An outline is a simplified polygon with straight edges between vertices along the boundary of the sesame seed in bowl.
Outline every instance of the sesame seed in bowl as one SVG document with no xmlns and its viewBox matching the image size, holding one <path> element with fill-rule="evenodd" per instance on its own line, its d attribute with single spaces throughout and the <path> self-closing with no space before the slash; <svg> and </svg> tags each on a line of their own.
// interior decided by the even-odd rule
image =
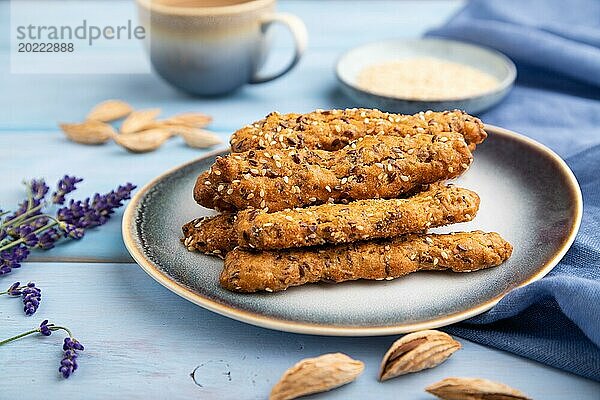
<svg viewBox="0 0 600 400">
<path fill-rule="evenodd" d="M 411 114 L 428 109 L 439 111 L 447 109 L 461 109 L 471 113 L 478 113 L 495 105 L 504 98 L 512 87 L 516 76 L 516 68 L 510 59 L 498 52 L 484 47 L 451 40 L 450 39 L 401 39 L 370 43 L 350 50 L 339 59 L 336 68 L 336 73 L 343 93 L 353 100 L 353 106 L 376 108 L 386 111 Z"/>
</svg>

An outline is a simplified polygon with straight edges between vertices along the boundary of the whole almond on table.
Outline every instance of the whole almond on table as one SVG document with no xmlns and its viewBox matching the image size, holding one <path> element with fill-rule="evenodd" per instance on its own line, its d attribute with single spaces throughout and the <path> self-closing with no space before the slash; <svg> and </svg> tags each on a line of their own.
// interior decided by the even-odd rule
<svg viewBox="0 0 600 400">
<path fill-rule="evenodd" d="M 119 131 L 123 134 L 129 134 L 142 131 L 149 128 L 154 126 L 156 123 L 156 117 L 160 114 L 161 110 L 157 108 L 152 108 L 154 109 L 149 109 L 134 111 L 124 120 Z"/>
<path fill-rule="evenodd" d="M 184 113 L 173 116 L 159 122 L 166 125 L 186 126 L 188 127 L 201 128 L 206 126 L 212 121 L 212 117 L 205 114 L 199 113 L 189 112 L 191 113 Z"/>
<path fill-rule="evenodd" d="M 114 138 L 115 142 L 131 152 L 140 153 L 152 151 L 158 149 L 167 140 L 172 136 L 172 132 L 168 129 L 157 128 L 135 133 L 116 135 Z"/>
<path fill-rule="evenodd" d="M 86 119 L 91 120 L 106 122 L 113 121 L 125 117 L 131 113 L 133 109 L 129 104 L 123 101 L 119 100 L 107 100 L 96 105 L 87 115 Z"/>
<path fill-rule="evenodd" d="M 460 343 L 444 332 L 433 330 L 426 330 L 408 334 L 394 342 L 384 356 L 381 365 L 379 375 L 379 380 L 384 381 L 402 375 L 420 371 L 426 369 L 435 367 L 443 362 L 447 359 L 456 351 L 461 348 Z"/>
<path fill-rule="evenodd" d="M 179 128 L 174 128 L 174 131 L 182 137 L 187 145 L 191 147 L 198 148 L 205 148 L 213 146 L 222 143 L 218 136 L 205 130 L 195 128 L 185 127 Z"/>
<path fill-rule="evenodd" d="M 461 378 L 451 377 L 433 384 L 425 388 L 425 390 L 443 400 L 532 400 L 523 393 L 504 384 L 485 379 L 475 378 Z"/>
<path fill-rule="evenodd" d="M 299 397 L 330 390 L 354 381 L 364 371 L 364 365 L 361 361 L 355 360 L 344 354 L 340 353 L 332 353 L 313 358 L 309 358 L 302 360 L 286 371 L 278 382 L 273 388 L 269 397 L 270 400 L 285 400 L 294 399 Z"/>
<path fill-rule="evenodd" d="M 67 137 L 71 140 L 78 143 L 92 145 L 102 144 L 106 142 L 117 135 L 112 126 L 103 122 L 92 120 L 88 120 L 81 123 L 64 123 L 58 124 Z"/>
</svg>

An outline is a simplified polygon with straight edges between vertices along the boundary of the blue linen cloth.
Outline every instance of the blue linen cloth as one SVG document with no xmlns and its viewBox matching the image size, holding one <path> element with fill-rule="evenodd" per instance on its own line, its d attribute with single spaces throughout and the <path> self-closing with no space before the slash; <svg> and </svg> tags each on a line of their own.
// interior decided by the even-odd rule
<svg viewBox="0 0 600 400">
<path fill-rule="evenodd" d="M 559 265 L 544 278 L 525 287 L 513 290 L 490 311 L 467 321 L 447 327 L 448 332 L 474 341 L 518 354 L 558 368 L 600 381 L 600 1 L 594 0 L 506 0 L 502 1 L 472 0 L 444 26 L 427 33 L 432 36 L 438 36 L 480 44 L 499 50 L 515 61 L 518 71 L 517 84 L 505 101 L 480 116 L 484 121 L 523 133 L 547 145 L 564 157 L 580 183 L 584 200 L 584 213 L 581 227 L 574 244 Z"/>
</svg>

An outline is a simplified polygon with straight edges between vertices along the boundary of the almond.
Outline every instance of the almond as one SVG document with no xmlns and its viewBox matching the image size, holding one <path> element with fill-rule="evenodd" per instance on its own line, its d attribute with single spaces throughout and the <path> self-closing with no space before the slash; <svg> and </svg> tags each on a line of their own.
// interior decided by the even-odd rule
<svg viewBox="0 0 600 400">
<path fill-rule="evenodd" d="M 380 382 L 402 375 L 419 371 L 426 369 L 435 367 L 443 362 L 461 347 L 460 343 L 447 334 L 443 332 L 432 330 L 426 330 L 408 334 L 394 342 L 384 356 L 381 365 L 379 375 Z"/>
<path fill-rule="evenodd" d="M 167 140 L 172 136 L 172 132 L 167 129 L 156 128 L 136 133 L 118 135 L 114 137 L 115 142 L 131 152 L 138 153 L 149 152 L 158 149 Z"/>
<path fill-rule="evenodd" d="M 183 138 L 186 144 L 191 147 L 196 148 L 205 148 L 213 146 L 218 144 L 222 142 L 219 137 L 212 133 L 208 131 L 196 128 L 184 127 L 173 127 L 173 131 Z"/>
<path fill-rule="evenodd" d="M 160 114 L 161 110 L 157 108 L 149 109 L 136 111 L 132 112 L 123 122 L 119 131 L 123 134 L 129 134 L 142 131 L 151 127 L 156 123 L 156 117 Z"/>
<path fill-rule="evenodd" d="M 130 114 L 133 110 L 131 106 L 127 103 L 123 101 L 119 100 L 108 100 L 98 104 L 88 113 L 87 118 L 88 120 L 92 120 L 104 122 L 107 122 L 119 119 L 125 117 Z"/>
<path fill-rule="evenodd" d="M 364 370 L 364 365 L 361 361 L 355 360 L 344 354 L 340 353 L 332 353 L 313 358 L 308 358 L 300 361 L 285 372 L 279 381 L 272 389 L 269 400 L 287 400 L 311 394 L 327 391 L 354 381 Z"/>
<path fill-rule="evenodd" d="M 58 124 L 67 137 L 71 140 L 78 143 L 92 145 L 102 144 L 106 142 L 116 135 L 116 133 L 112 126 L 103 122 L 91 120 L 88 120 L 81 123 L 64 123 Z"/>
<path fill-rule="evenodd" d="M 531 400 L 525 394 L 504 384 L 485 379 L 473 378 L 455 378 L 454 377 L 444 379 L 425 388 L 425 390 L 443 400 Z"/>
<path fill-rule="evenodd" d="M 167 125 L 178 125 L 192 127 L 197 128 L 201 128 L 207 125 L 212 121 L 212 117 L 205 114 L 199 113 L 189 112 L 191 113 L 182 113 L 161 121 L 160 122 Z"/>
</svg>

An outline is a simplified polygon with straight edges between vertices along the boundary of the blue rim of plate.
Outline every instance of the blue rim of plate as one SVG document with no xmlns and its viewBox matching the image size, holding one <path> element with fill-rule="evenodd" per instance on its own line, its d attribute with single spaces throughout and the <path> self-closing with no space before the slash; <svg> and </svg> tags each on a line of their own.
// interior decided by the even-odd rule
<svg viewBox="0 0 600 400">
<path fill-rule="evenodd" d="M 441 327 L 465 320 L 489 310 L 501 300 L 507 293 L 502 294 L 483 303 L 464 311 L 417 323 L 399 323 L 393 326 L 371 327 L 352 327 L 329 325 L 322 325 L 283 320 L 241 310 L 220 303 L 195 292 L 166 274 L 145 255 L 136 234 L 136 217 L 139 207 L 147 193 L 160 181 L 187 166 L 199 161 L 196 159 L 172 169 L 158 176 L 144 186 L 133 196 L 124 213 L 122 224 L 122 233 L 124 242 L 129 252 L 138 265 L 149 275 L 159 283 L 176 294 L 206 309 L 242 322 L 270 329 L 295 333 L 332 336 L 379 336 L 405 333 Z M 574 221 L 569 234 L 553 257 L 533 275 L 517 287 L 522 287 L 540 279 L 550 272 L 562 259 L 574 241 L 580 226 L 583 213 L 583 200 L 581 190 L 575 176 L 564 160 L 548 147 L 528 137 L 506 129 L 486 124 L 485 128 L 488 134 L 505 136 L 525 143 L 543 153 L 555 162 L 565 176 L 576 203 Z M 201 160 L 223 154 L 224 150 L 217 150 L 204 155 Z"/>
<path fill-rule="evenodd" d="M 350 49 L 341 55 L 336 61 L 335 66 L 336 77 L 340 83 L 354 90 L 370 96 L 376 97 L 392 101 L 423 102 L 434 104 L 439 103 L 467 101 L 486 97 L 507 89 L 515 82 L 517 75 L 517 70 L 513 61 L 506 55 L 492 48 L 461 41 L 438 38 L 421 38 L 419 39 L 393 39 L 369 42 Z M 350 53 L 359 49 L 383 43 L 411 42 L 414 43 L 423 41 L 451 43 L 474 48 L 488 52 L 503 60 L 509 71 L 508 76 L 500 82 L 498 86 L 476 96 L 451 98 L 434 100 L 427 100 L 416 98 L 407 98 L 388 96 L 372 92 L 356 86 L 353 82 L 349 82 L 343 79 L 340 73 L 340 65 Z"/>
</svg>

